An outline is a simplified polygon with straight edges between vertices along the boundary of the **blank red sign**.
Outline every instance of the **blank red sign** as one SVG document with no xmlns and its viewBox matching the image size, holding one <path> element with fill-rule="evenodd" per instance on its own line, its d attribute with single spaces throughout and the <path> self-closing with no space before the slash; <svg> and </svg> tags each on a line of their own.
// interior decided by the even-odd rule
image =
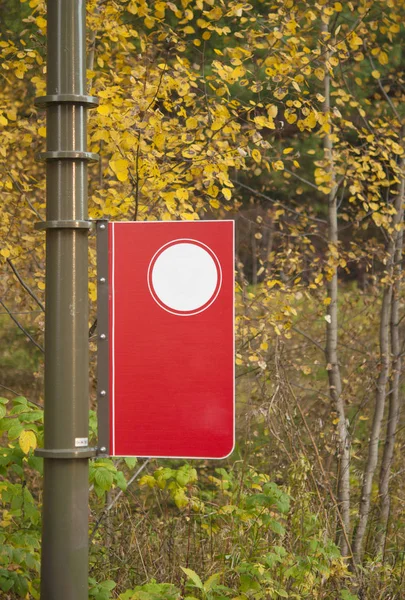
<svg viewBox="0 0 405 600">
<path fill-rule="evenodd" d="M 110 453 L 114 456 L 140 456 L 194 458 L 222 458 L 230 454 L 234 445 L 234 221 L 202 221 L 198 222 L 118 222 L 109 224 L 110 343 Z"/>
</svg>

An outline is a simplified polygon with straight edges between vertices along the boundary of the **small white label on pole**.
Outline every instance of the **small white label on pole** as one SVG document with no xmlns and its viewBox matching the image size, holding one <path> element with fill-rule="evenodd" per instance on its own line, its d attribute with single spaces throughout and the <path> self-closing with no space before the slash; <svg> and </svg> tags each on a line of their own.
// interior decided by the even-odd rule
<svg viewBox="0 0 405 600">
<path fill-rule="evenodd" d="M 87 447 L 88 445 L 88 439 L 87 437 L 85 438 L 75 438 L 75 447 Z"/>
</svg>

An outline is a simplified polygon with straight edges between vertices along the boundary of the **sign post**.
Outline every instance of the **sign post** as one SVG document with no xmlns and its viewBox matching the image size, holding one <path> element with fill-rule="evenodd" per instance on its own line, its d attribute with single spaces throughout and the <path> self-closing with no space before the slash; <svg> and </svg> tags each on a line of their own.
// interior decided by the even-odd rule
<svg viewBox="0 0 405 600">
<path fill-rule="evenodd" d="M 98 158 L 87 151 L 87 108 L 97 105 L 97 100 L 86 95 L 86 45 L 85 26 L 86 0 L 49 0 L 47 4 L 47 96 L 36 99 L 37 106 L 47 107 L 47 149 L 38 157 L 46 161 L 46 221 L 39 224 L 37 228 L 46 230 L 46 287 L 44 448 L 36 452 L 44 461 L 43 519 L 41 577 L 41 600 L 88 600 L 88 459 L 96 452 L 88 446 L 89 385 L 88 352 L 88 255 L 87 162 Z"/>
<path fill-rule="evenodd" d="M 98 222 L 98 329 L 99 335 L 98 372 L 99 420 L 100 443 L 111 456 L 143 456 L 183 458 L 223 458 L 232 452 L 234 441 L 234 221 L 178 221 L 174 222 Z M 109 414 L 109 425 L 105 414 Z"/>
</svg>

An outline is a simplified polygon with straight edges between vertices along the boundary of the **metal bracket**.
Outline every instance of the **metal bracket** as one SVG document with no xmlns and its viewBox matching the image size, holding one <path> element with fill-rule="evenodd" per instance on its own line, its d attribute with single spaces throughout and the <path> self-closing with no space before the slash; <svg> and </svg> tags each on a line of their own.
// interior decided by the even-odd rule
<svg viewBox="0 0 405 600">
<path fill-rule="evenodd" d="M 54 104 L 68 103 L 81 105 L 87 108 L 91 108 L 95 107 L 99 105 L 99 98 L 87 95 L 69 94 L 57 94 L 53 95 L 49 95 L 37 97 L 34 102 L 37 107 L 45 108 Z"/>
<path fill-rule="evenodd" d="M 89 447 L 84 448 L 66 449 L 52 449 L 38 448 L 34 451 L 35 456 L 46 458 L 59 459 L 69 459 L 86 458 L 93 457 L 97 455 L 97 448 Z"/>
<path fill-rule="evenodd" d="M 109 344 L 108 340 L 109 332 L 109 270 L 108 257 L 109 253 L 108 220 L 98 220 L 96 224 L 97 242 L 97 329 L 99 333 L 97 337 L 97 390 L 98 444 L 100 450 L 103 455 L 109 455 L 110 448 L 109 436 L 110 438 L 110 411 L 109 407 L 110 401 L 109 370 Z"/>
<path fill-rule="evenodd" d="M 85 229 L 90 230 L 93 226 L 93 222 L 86 220 L 51 220 L 49 221 L 39 222 L 35 223 L 34 227 L 36 230 L 57 229 Z"/>
<path fill-rule="evenodd" d="M 36 161 L 49 160 L 61 160 L 65 159 L 78 160 L 83 160 L 95 162 L 99 162 L 99 155 L 95 153 L 70 150 L 72 151 L 50 151 L 38 153 L 35 157 Z"/>
</svg>

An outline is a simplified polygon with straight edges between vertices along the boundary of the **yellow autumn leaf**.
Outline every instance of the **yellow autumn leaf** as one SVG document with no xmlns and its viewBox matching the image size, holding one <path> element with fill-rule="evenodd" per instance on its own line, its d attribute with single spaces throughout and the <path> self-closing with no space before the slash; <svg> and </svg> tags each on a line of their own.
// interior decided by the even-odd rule
<svg viewBox="0 0 405 600">
<path fill-rule="evenodd" d="M 289 124 L 293 124 L 296 120 L 297 122 L 297 116 L 296 112 L 288 109 L 286 109 L 284 115 L 284 116 L 286 120 Z"/>
<path fill-rule="evenodd" d="M 116 174 L 118 180 L 122 182 L 124 182 L 128 180 L 128 176 L 129 176 L 128 170 L 124 170 L 122 171 L 118 171 Z"/>
<path fill-rule="evenodd" d="M 294 148 L 292 147 L 288 147 L 283 150 L 283 154 L 287 155 L 288 154 L 289 154 L 294 151 Z"/>
<path fill-rule="evenodd" d="M 261 154 L 259 150 L 255 149 L 252 152 L 252 157 L 255 161 L 256 163 L 260 163 L 261 161 Z"/>
<path fill-rule="evenodd" d="M 212 197 L 216 198 L 219 192 L 219 188 L 215 185 L 211 185 L 207 190 L 207 194 L 211 196 Z"/>
<path fill-rule="evenodd" d="M 384 218 L 380 213 L 376 212 L 372 214 L 372 218 L 375 224 L 379 227 L 384 223 Z"/>
<path fill-rule="evenodd" d="M 198 218 L 199 218 L 197 213 L 193 212 L 194 213 L 180 213 L 181 218 L 184 220 L 198 220 Z"/>
<path fill-rule="evenodd" d="M 231 190 L 228 188 L 222 188 L 222 193 L 225 199 L 229 201 L 230 199 L 231 201 L 232 194 Z"/>
<path fill-rule="evenodd" d="M 41 16 L 40 16 L 35 19 L 36 26 L 37 25 L 40 29 L 42 29 L 46 28 L 47 23 L 45 19 Z"/>
<path fill-rule="evenodd" d="M 378 60 L 381 65 L 385 65 L 388 64 L 389 60 L 388 55 L 386 52 L 380 52 L 379 57 L 378 55 Z"/>
<path fill-rule="evenodd" d="M 278 111 L 278 107 L 275 105 L 268 105 L 267 108 L 268 117 L 271 118 L 275 118 L 277 115 Z"/>
<path fill-rule="evenodd" d="M 404 154 L 404 149 L 396 142 L 392 142 L 392 150 L 395 154 L 400 155 Z"/>
<path fill-rule="evenodd" d="M 373 70 L 371 74 L 373 78 L 378 79 L 380 78 L 380 72 L 377 70 Z"/>
<path fill-rule="evenodd" d="M 186 125 L 187 129 L 194 129 L 198 126 L 198 122 L 196 118 L 195 117 L 191 117 L 186 120 Z"/>
<path fill-rule="evenodd" d="M 125 159 L 119 159 L 117 160 L 112 160 L 109 162 L 110 166 L 115 173 L 129 169 L 128 168 L 128 161 Z"/>
<path fill-rule="evenodd" d="M 325 76 L 325 73 L 323 69 L 321 68 L 316 68 L 314 71 L 315 76 L 321 81 L 323 81 Z"/>
<path fill-rule="evenodd" d="M 46 127 L 40 127 L 38 130 L 38 135 L 41 137 L 46 138 Z"/>
<path fill-rule="evenodd" d="M 272 166 L 275 171 L 280 171 L 284 169 L 284 163 L 280 160 L 279 160 L 272 163 Z"/>
<path fill-rule="evenodd" d="M 19 445 L 22 451 L 27 455 L 31 449 L 35 449 L 37 446 L 37 439 L 35 434 L 33 431 L 25 430 L 20 433 L 19 439 Z"/>
<path fill-rule="evenodd" d="M 6 248 L 2 248 L 4 249 L 0 250 L 0 254 L 5 258 L 8 258 L 10 255 L 10 251 Z"/>
<path fill-rule="evenodd" d="M 313 129 L 316 125 L 317 121 L 316 120 L 316 116 L 314 112 L 311 112 L 308 116 L 304 121 L 305 126 L 311 128 L 309 129 Z"/>
<path fill-rule="evenodd" d="M 109 115 L 112 109 L 112 106 L 108 104 L 103 104 L 97 108 L 97 112 L 102 115 L 105 116 Z"/>
<path fill-rule="evenodd" d="M 164 149 L 165 139 L 165 135 L 162 133 L 158 133 L 153 139 L 155 145 L 158 150 L 162 150 Z"/>
<path fill-rule="evenodd" d="M 280 100 L 284 98 L 287 94 L 287 89 L 285 88 L 279 88 L 275 90 L 274 95 L 276 98 Z"/>
<path fill-rule="evenodd" d="M 117 160 L 112 160 L 108 162 L 110 166 L 119 181 L 123 182 L 127 181 L 129 176 L 128 169 L 129 162 L 125 159 L 119 159 Z"/>
<path fill-rule="evenodd" d="M 0 117 L 0 124 L 6 126 L 8 124 L 8 120 L 4 117 L 5 116 L 1 114 Z"/>
<path fill-rule="evenodd" d="M 189 194 L 188 190 L 181 188 L 176 190 L 175 195 L 176 198 L 181 201 L 185 201 L 188 200 L 189 196 Z"/>
<path fill-rule="evenodd" d="M 216 119 L 212 122 L 211 127 L 211 128 L 213 131 L 217 131 L 219 130 L 223 127 L 224 123 L 223 119 Z"/>
</svg>

